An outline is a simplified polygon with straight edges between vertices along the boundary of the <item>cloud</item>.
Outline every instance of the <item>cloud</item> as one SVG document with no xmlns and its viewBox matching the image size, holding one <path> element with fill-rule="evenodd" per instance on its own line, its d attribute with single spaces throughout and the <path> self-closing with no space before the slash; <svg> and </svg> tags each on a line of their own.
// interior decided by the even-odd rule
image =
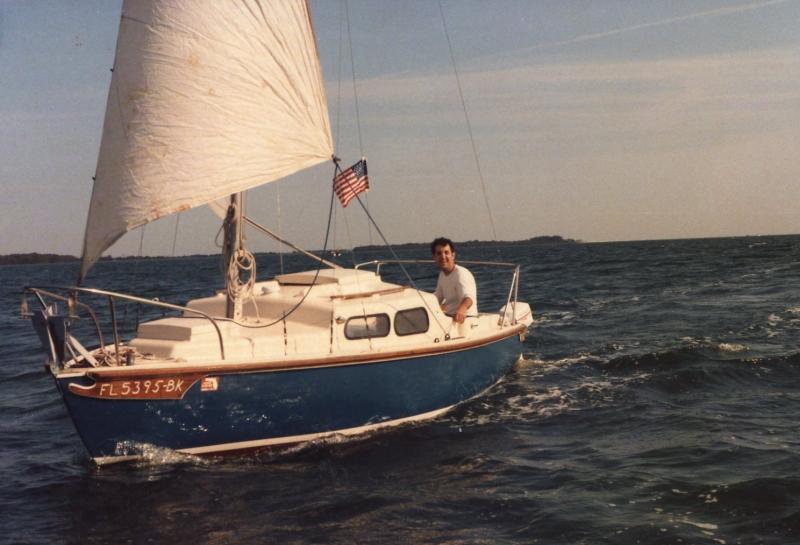
<svg viewBox="0 0 800 545">
<path fill-rule="evenodd" d="M 650 134 L 684 138 L 690 146 L 698 135 L 714 134 L 718 137 L 737 132 L 800 126 L 800 48 L 784 48 L 742 53 L 649 61 L 533 64 L 462 74 L 462 82 L 470 116 L 478 136 L 518 133 L 534 139 L 607 138 L 612 135 L 638 140 Z M 463 123 L 463 114 L 452 74 L 416 74 L 377 78 L 361 82 L 359 99 L 369 125 L 375 129 L 392 127 L 401 134 L 404 129 L 424 132 L 426 128 L 439 134 L 443 127 L 454 129 Z"/>
<path fill-rule="evenodd" d="M 610 240 L 791 232 L 797 230 L 783 203 L 800 200 L 800 160 L 794 150 L 800 130 L 800 47 L 644 61 L 535 63 L 462 74 L 462 84 L 501 238 L 510 238 L 552 232 L 589 240 Z M 359 82 L 359 99 L 368 154 L 376 159 L 376 179 L 404 186 L 404 194 L 383 203 L 385 193 L 376 191 L 372 203 L 379 210 L 414 205 L 434 229 L 441 197 L 418 203 L 404 202 L 405 194 L 447 195 L 450 206 L 480 220 L 460 231 L 469 237 L 487 236 L 476 174 L 454 78 L 449 74 L 398 74 Z M 388 171 L 382 164 L 414 164 L 413 170 Z M 411 238 L 425 238 L 391 222 L 388 227 Z M 376 150 L 390 146 L 391 157 L 378 156 Z"/>
</svg>

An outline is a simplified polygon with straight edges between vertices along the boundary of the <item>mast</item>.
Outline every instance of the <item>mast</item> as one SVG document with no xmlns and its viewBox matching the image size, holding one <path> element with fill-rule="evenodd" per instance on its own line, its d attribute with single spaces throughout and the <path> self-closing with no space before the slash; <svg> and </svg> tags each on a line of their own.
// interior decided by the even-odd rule
<svg viewBox="0 0 800 545">
<path fill-rule="evenodd" d="M 255 278 L 256 269 L 254 256 L 244 246 L 243 224 L 245 199 L 243 191 L 230 195 L 230 202 L 224 224 L 223 260 L 225 264 L 225 288 L 227 300 L 226 309 L 226 317 L 236 320 L 240 319 L 242 315 L 242 299 L 251 293 Z M 243 283 L 242 278 L 243 273 L 247 273 L 247 280 Z"/>
</svg>

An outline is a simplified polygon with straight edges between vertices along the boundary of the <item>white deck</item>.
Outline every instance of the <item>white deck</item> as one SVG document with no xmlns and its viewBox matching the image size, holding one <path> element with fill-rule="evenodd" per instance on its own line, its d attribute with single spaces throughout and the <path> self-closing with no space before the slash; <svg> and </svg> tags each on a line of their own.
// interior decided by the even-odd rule
<svg viewBox="0 0 800 545">
<path fill-rule="evenodd" d="M 221 357 L 219 334 L 210 320 L 187 313 L 180 317 L 164 318 L 141 324 L 137 336 L 127 345 L 135 350 L 135 365 L 156 365 L 265 362 L 279 362 L 367 354 L 379 357 L 383 353 L 434 348 L 446 340 L 454 345 L 472 343 L 516 328 L 509 313 L 501 326 L 498 313 L 484 313 L 459 325 L 441 311 L 434 295 L 382 281 L 380 277 L 369 271 L 346 269 L 322 269 L 315 281 L 315 271 L 282 275 L 273 280 L 256 284 L 253 296 L 244 302 L 242 319 L 237 322 L 225 319 L 226 297 L 223 293 L 190 301 L 186 306 L 214 317 L 222 335 L 225 354 L 224 363 Z M 388 333 L 378 337 L 355 339 L 347 337 L 347 320 L 362 321 L 364 316 L 384 315 L 389 322 Z M 417 333 L 398 336 L 396 325 L 397 312 L 419 309 L 427 315 L 428 329 Z M 528 304 L 517 303 L 517 321 L 527 326 L 533 322 Z M 292 311 L 310 288 L 310 293 L 299 307 Z"/>
</svg>

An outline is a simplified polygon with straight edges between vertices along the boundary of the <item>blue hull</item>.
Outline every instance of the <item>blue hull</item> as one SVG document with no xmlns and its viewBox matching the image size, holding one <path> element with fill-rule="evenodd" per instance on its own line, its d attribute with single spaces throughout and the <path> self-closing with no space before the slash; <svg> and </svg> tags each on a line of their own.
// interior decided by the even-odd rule
<svg viewBox="0 0 800 545">
<path fill-rule="evenodd" d="M 198 381 L 179 399 L 97 399 L 74 394 L 68 389 L 70 383 L 88 387 L 93 381 L 86 377 L 60 378 L 57 383 L 82 441 L 93 459 L 137 455 L 142 444 L 178 450 L 206 449 L 209 453 L 242 449 L 241 442 L 257 442 L 276 445 L 291 443 L 294 437 L 329 433 L 410 418 L 450 407 L 474 396 L 492 385 L 512 367 L 519 354 L 519 342 L 516 334 L 493 343 L 461 351 L 397 360 L 326 367 L 213 375 L 220 378 L 217 391 L 202 391 Z"/>
</svg>

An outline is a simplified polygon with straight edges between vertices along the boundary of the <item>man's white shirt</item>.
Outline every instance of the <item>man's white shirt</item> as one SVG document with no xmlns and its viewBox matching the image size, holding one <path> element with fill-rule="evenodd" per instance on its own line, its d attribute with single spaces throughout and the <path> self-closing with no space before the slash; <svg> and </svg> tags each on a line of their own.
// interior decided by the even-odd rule
<svg viewBox="0 0 800 545">
<path fill-rule="evenodd" d="M 440 270 L 435 294 L 439 302 L 445 306 L 445 314 L 454 315 L 464 298 L 468 297 L 472 300 L 473 304 L 467 311 L 467 316 L 477 316 L 478 312 L 477 303 L 477 293 L 476 284 L 473 276 L 469 270 L 456 264 L 453 270 L 449 275 Z"/>
</svg>

